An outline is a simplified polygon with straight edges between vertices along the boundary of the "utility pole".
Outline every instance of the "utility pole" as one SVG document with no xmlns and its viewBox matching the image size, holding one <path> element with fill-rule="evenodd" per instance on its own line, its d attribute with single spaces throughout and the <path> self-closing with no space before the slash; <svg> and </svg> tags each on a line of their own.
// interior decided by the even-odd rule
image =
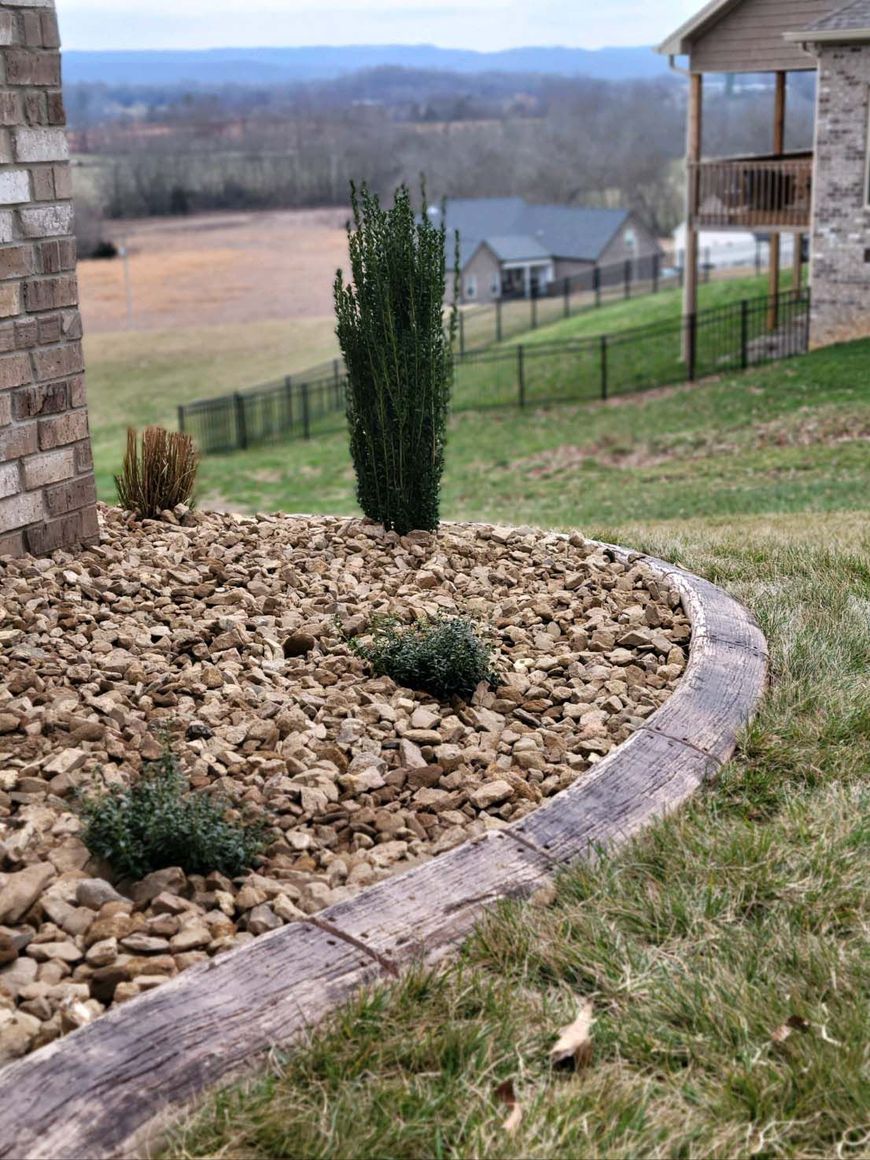
<svg viewBox="0 0 870 1160">
<path fill-rule="evenodd" d="M 122 259 L 123 266 L 128 330 L 133 328 L 133 302 L 131 272 L 130 267 L 129 249 L 126 236 L 121 241 L 119 248 L 119 254 Z"/>
</svg>

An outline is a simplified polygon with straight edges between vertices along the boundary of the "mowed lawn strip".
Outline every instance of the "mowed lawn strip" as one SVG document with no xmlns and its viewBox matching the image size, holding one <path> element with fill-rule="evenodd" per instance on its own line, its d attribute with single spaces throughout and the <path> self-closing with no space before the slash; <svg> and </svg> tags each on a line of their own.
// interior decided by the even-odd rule
<svg viewBox="0 0 870 1160">
<path fill-rule="evenodd" d="M 459 519 L 508 518 L 533 525 L 599 527 L 636 519 L 848 509 L 868 505 L 868 459 L 870 455 L 870 341 L 831 349 L 741 375 L 601 403 L 506 409 L 455 415 L 450 426 L 443 515 Z M 245 510 L 355 513 L 354 484 L 345 435 L 340 431 L 307 442 L 299 440 L 203 460 L 201 471 L 202 501 Z"/>
<path fill-rule="evenodd" d="M 179 404 L 239 391 L 315 368 L 338 355 L 333 317 L 176 328 L 87 334 L 86 339 L 89 408 L 99 495 L 108 502 L 114 498 L 113 475 L 120 469 L 127 425 L 161 424 L 175 430 Z M 678 291 L 663 291 L 660 295 L 607 304 L 564 323 L 544 327 L 515 339 L 537 344 L 608 332 L 679 318 L 681 298 Z M 517 395 L 514 347 L 509 342 L 497 348 L 502 359 L 482 366 L 468 365 L 461 370 L 456 389 L 457 405 L 514 404 Z M 529 397 L 579 398 L 597 391 L 598 369 L 575 354 L 562 360 L 533 358 L 529 368 Z M 764 279 L 740 279 L 701 287 L 701 306 L 722 304 L 765 293 Z M 614 375 L 619 376 L 620 359 L 636 365 L 635 350 L 614 355 Z M 667 368 L 673 364 L 672 342 L 663 354 Z M 332 429 L 343 424 L 339 414 L 330 425 Z"/>
<path fill-rule="evenodd" d="M 866 1020 L 870 815 L 866 777 L 870 759 L 870 457 L 866 343 L 828 351 L 724 383 L 606 408 L 541 413 L 515 460 L 553 456 L 568 443 L 630 457 L 619 466 L 581 461 L 531 475 L 506 452 L 507 430 L 486 428 L 465 415 L 453 427 L 447 514 L 571 526 L 672 559 L 723 586 L 754 609 L 771 644 L 774 683 L 735 760 L 690 805 L 617 853 L 562 874 L 554 903 L 499 906 L 450 965 L 368 993 L 338 1010 L 327 1025 L 251 1079 L 215 1097 L 169 1141 L 164 1155 L 174 1157 L 647 1157 L 846 1157 L 866 1154 L 868 1101 Z M 594 1001 L 593 1059 L 577 1074 L 552 1071 L 547 1052 L 585 998 Z M 348 494 L 350 483 L 324 460 L 310 461 L 302 501 Z M 511 1081 L 523 1114 L 518 1128 L 506 1133 L 502 1084 Z M 494 461 L 504 464 L 504 477 L 487 489 Z"/>
</svg>

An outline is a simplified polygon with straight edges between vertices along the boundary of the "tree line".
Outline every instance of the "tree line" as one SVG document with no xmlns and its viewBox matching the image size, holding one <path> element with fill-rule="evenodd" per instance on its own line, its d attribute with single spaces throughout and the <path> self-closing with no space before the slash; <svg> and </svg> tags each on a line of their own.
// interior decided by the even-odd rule
<svg viewBox="0 0 870 1160">
<path fill-rule="evenodd" d="M 431 193 L 438 196 L 522 196 L 537 202 L 623 206 L 634 209 L 657 233 L 669 233 L 683 216 L 683 189 L 680 162 L 685 151 L 686 85 L 678 78 L 616 82 L 532 75 L 482 74 L 475 76 L 390 68 L 372 70 L 333 82 L 283 88 L 196 90 L 110 90 L 100 86 L 74 86 L 69 99 L 70 124 L 80 171 L 80 216 L 92 236 L 94 220 L 224 210 L 346 205 L 350 181 L 364 181 L 381 196 L 425 173 Z M 767 152 L 771 148 L 773 93 L 767 81 L 753 79 L 709 87 L 705 113 L 705 151 L 710 154 Z M 812 142 L 813 96 L 811 79 L 797 76 L 789 94 L 788 147 L 809 148 Z"/>
</svg>

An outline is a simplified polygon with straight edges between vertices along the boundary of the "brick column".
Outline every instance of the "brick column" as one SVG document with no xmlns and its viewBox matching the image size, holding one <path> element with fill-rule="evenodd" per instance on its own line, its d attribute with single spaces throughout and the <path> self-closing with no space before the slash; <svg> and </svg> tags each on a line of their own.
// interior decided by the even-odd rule
<svg viewBox="0 0 870 1160">
<path fill-rule="evenodd" d="M 94 481 L 85 398 L 84 370 L 72 224 L 71 177 L 60 76 L 59 38 L 54 0 L 0 0 L 0 555 L 47 554 L 58 548 L 93 541 L 98 534 Z"/>
<path fill-rule="evenodd" d="M 816 46 L 819 63 L 811 281 L 812 291 L 811 341 L 815 347 L 870 336 L 870 191 L 868 187 L 868 128 L 870 121 L 870 44 Z"/>
</svg>

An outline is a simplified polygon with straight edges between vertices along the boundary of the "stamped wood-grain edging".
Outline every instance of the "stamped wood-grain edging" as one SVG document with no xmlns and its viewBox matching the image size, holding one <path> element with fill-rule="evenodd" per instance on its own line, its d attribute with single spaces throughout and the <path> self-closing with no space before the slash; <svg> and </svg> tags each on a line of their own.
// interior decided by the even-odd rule
<svg viewBox="0 0 870 1160">
<path fill-rule="evenodd" d="M 717 587 L 673 565 L 615 546 L 601 545 L 613 558 L 627 564 L 642 562 L 677 586 L 693 630 L 688 667 L 674 694 L 631 737 L 567 789 L 516 824 L 474 840 L 306 920 L 285 927 L 181 974 L 162 986 L 109 1011 L 93 1023 L 0 1070 L 0 1158 L 100 1158 L 132 1154 L 151 1126 L 250 1064 L 271 1048 L 288 1046 L 362 986 L 394 977 L 413 962 L 432 962 L 463 941 L 487 905 L 504 898 L 530 896 L 560 866 L 626 840 L 652 820 L 678 807 L 733 754 L 740 731 L 749 723 L 767 684 L 768 654 L 764 636 L 747 610 Z"/>
</svg>

